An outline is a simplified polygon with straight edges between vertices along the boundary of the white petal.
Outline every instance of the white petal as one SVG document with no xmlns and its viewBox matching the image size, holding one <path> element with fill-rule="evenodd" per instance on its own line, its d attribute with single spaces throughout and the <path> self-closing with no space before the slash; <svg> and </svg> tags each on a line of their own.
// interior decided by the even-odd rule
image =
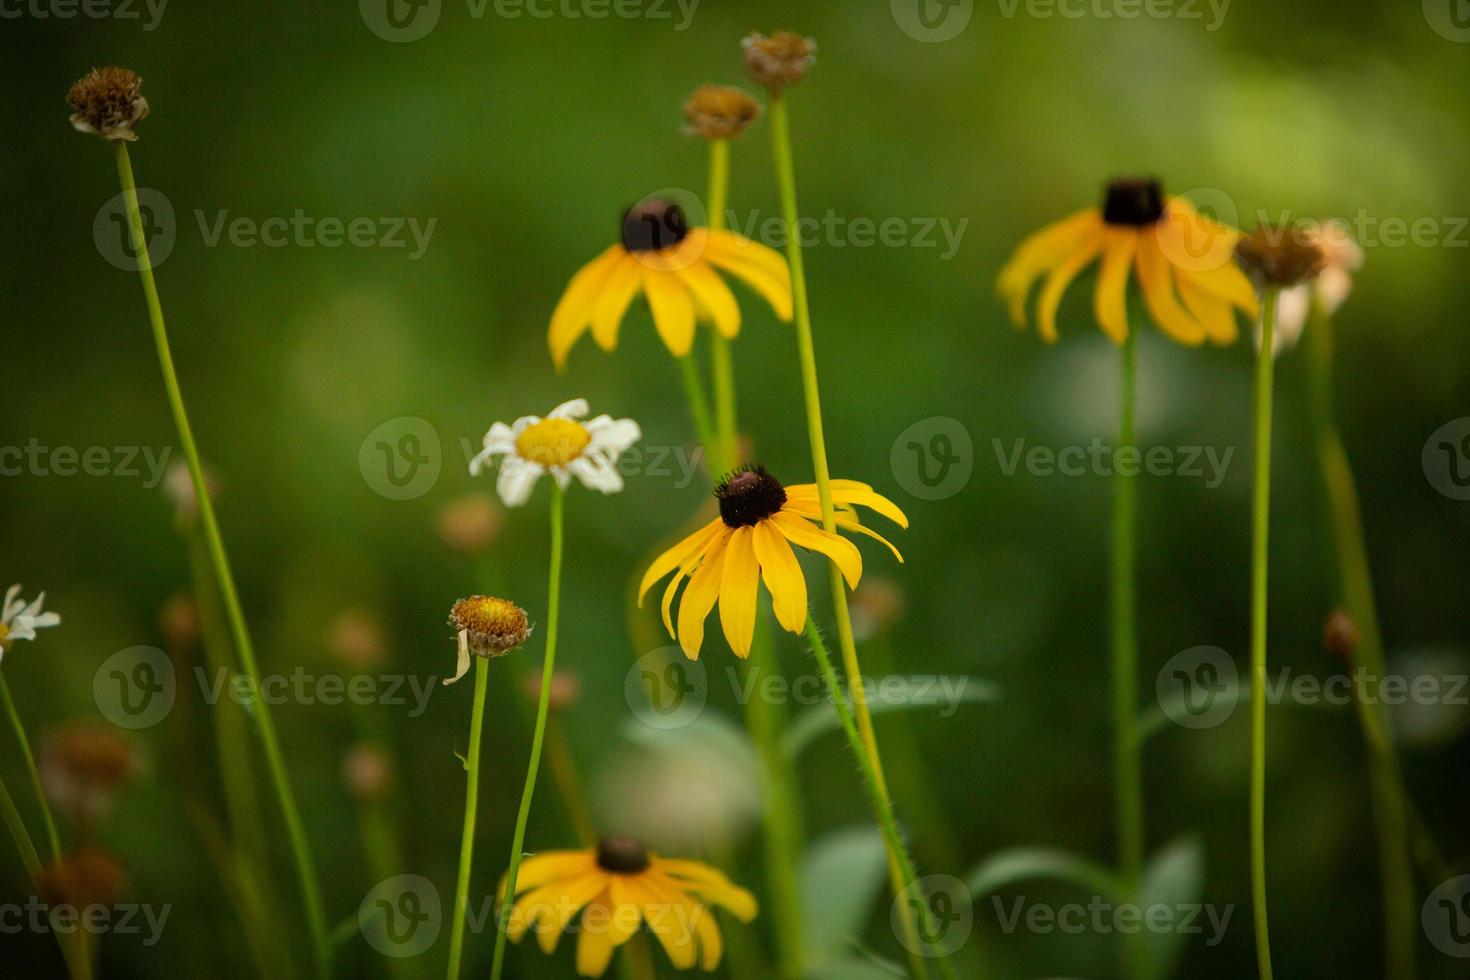
<svg viewBox="0 0 1470 980">
<path fill-rule="evenodd" d="M 560 404 L 549 413 L 548 418 L 558 418 L 577 419 L 586 415 L 589 410 L 588 404 L 585 398 L 576 398 Z"/>
<path fill-rule="evenodd" d="M 512 437 L 518 436 L 528 428 L 542 421 L 541 417 L 535 416 L 523 416 L 516 419 L 510 427 Z"/>
<path fill-rule="evenodd" d="M 515 456 L 507 456 L 502 465 L 497 484 L 497 491 L 507 507 L 521 506 L 526 502 L 534 488 L 535 484 L 544 471 L 543 467 Z"/>
<path fill-rule="evenodd" d="M 17 621 L 12 627 L 7 637 L 7 642 L 15 640 L 29 640 L 34 641 L 36 637 L 34 630 L 30 628 L 28 624 L 23 624 Z"/>
<path fill-rule="evenodd" d="M 1305 325 L 1310 308 L 1311 300 L 1310 286 L 1306 283 L 1281 291 L 1277 301 L 1275 325 L 1273 331 L 1273 354 L 1278 356 L 1296 344 Z M 1255 346 L 1259 351 L 1263 330 L 1263 324 L 1257 320 Z"/>
<path fill-rule="evenodd" d="M 16 584 L 7 589 L 3 602 L 0 606 L 0 622 L 9 622 L 25 605 L 23 601 L 16 600 L 21 588 L 21 584 Z"/>
<path fill-rule="evenodd" d="M 508 455 L 510 451 L 486 448 L 472 458 L 469 464 L 469 471 L 472 476 L 478 476 L 481 470 L 493 465 L 495 456 L 504 454 Z"/>
<path fill-rule="evenodd" d="M 458 681 L 468 672 L 470 665 L 470 657 L 467 639 L 468 630 L 463 630 L 458 633 L 457 666 L 456 672 L 453 677 L 445 679 L 441 682 L 443 686 L 448 686 Z"/>
<path fill-rule="evenodd" d="M 608 494 L 619 492 L 624 488 L 623 479 L 616 469 L 609 465 L 604 465 L 585 456 L 571 462 L 568 467 L 584 486 Z"/>
<path fill-rule="evenodd" d="M 642 437 L 641 427 L 632 419 L 614 420 L 607 416 L 600 416 L 586 426 L 591 436 L 590 448 L 606 450 L 614 459 L 625 451 Z"/>
<path fill-rule="evenodd" d="M 47 628 L 60 625 L 61 621 L 61 617 L 56 612 L 46 612 L 34 618 L 31 625 L 35 628 Z"/>
<path fill-rule="evenodd" d="M 483 438 L 483 445 L 486 450 L 493 452 L 498 451 L 503 452 L 510 451 L 514 447 L 516 432 L 509 426 L 502 422 L 495 422 Z"/>
<path fill-rule="evenodd" d="M 45 597 L 45 593 L 43 592 L 38 595 L 36 599 L 19 614 L 21 616 L 33 619 L 41 613 Z"/>
<path fill-rule="evenodd" d="M 1319 276 L 1316 282 L 1317 297 L 1324 311 L 1330 315 L 1335 314 L 1350 294 L 1352 287 L 1352 277 L 1344 268 L 1329 265 Z"/>
<path fill-rule="evenodd" d="M 550 471 L 557 484 L 560 489 L 565 490 L 571 481 L 571 474 L 568 467 L 554 467 Z"/>
</svg>

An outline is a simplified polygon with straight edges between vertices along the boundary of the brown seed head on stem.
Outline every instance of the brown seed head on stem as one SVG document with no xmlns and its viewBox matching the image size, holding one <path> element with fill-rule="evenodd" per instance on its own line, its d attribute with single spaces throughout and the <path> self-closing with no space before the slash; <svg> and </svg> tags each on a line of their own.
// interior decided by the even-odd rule
<svg viewBox="0 0 1470 980">
<path fill-rule="evenodd" d="M 131 70 L 117 67 L 94 68 L 73 84 L 68 94 L 68 101 L 74 111 L 70 118 L 73 127 L 81 132 L 98 135 L 107 140 L 137 140 L 134 128 L 149 112 L 148 102 L 141 94 L 142 79 Z"/>
<path fill-rule="evenodd" d="M 769 36 L 759 33 L 749 34 L 741 43 L 746 71 L 751 80 L 774 93 L 801 80 L 815 62 L 817 46 L 814 39 L 783 30 Z"/>
<path fill-rule="evenodd" d="M 687 123 L 686 132 L 710 140 L 736 138 L 760 116 L 761 106 L 757 100 L 739 88 L 710 84 L 705 84 L 696 89 L 684 103 L 683 110 Z"/>
<path fill-rule="evenodd" d="M 1240 236 L 1236 246 L 1236 257 L 1243 269 L 1262 285 L 1275 288 L 1287 288 L 1313 278 L 1321 271 L 1327 260 L 1323 249 L 1312 237 L 1290 227 L 1261 226 L 1249 234 Z"/>
</svg>

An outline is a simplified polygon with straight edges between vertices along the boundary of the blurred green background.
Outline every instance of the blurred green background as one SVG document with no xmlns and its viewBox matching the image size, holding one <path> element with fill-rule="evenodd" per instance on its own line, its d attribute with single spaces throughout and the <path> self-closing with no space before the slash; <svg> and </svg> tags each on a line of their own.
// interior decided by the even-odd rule
<svg viewBox="0 0 1470 980">
<path fill-rule="evenodd" d="M 700 82 L 743 83 L 737 42 L 747 31 L 788 26 L 819 39 L 819 65 L 791 95 L 802 208 L 808 216 L 905 221 L 902 243 L 858 245 L 846 231 L 822 236 L 807 257 L 833 473 L 872 482 L 910 514 L 902 568 L 865 546 L 869 576 L 891 575 L 908 597 L 888 644 L 898 673 L 972 675 L 998 687 L 998 701 L 880 719 L 880 735 L 913 743 L 889 765 L 938 793 L 945 838 L 916 835 L 922 871 L 960 876 L 991 854 L 1020 844 L 1063 848 L 1107 863 L 1112 852 L 1106 622 L 1108 479 L 1004 473 L 997 452 L 1112 438 L 1117 356 L 1090 320 L 1090 273 L 1067 296 L 1059 346 L 1011 330 L 991 290 L 996 270 L 1025 233 L 1099 199 L 1101 182 L 1122 172 L 1155 173 L 1249 228 L 1265 217 L 1341 216 L 1381 238 L 1382 221 L 1433 221 L 1432 242 L 1364 241 L 1368 261 L 1337 321 L 1339 416 L 1358 477 L 1388 648 L 1399 669 L 1432 651 L 1453 675 L 1466 673 L 1469 504 L 1438 493 L 1420 465 L 1426 439 L 1470 406 L 1470 346 L 1466 342 L 1470 47 L 1435 29 L 1418 3 L 1243 0 L 1193 16 L 1075 17 L 985 0 L 955 38 L 929 43 L 904 30 L 904 3 L 700 3 L 691 17 L 509 17 L 446 0 L 434 30 L 410 44 L 384 41 L 352 4 L 168 5 L 159 16 L 58 18 L 54 7 L 5 8 L 7 247 L 0 446 L 143 447 L 156 454 L 176 445 L 136 277 L 107 262 L 105 202 L 119 190 L 110 149 L 67 126 L 66 87 L 94 64 L 136 68 L 153 109 L 131 151 L 140 186 L 159 189 L 173 208 L 175 244 L 157 273 L 183 386 L 202 448 L 220 483 L 219 513 L 265 671 L 347 674 L 330 640 L 340 615 L 357 609 L 381 623 L 389 659 L 372 674 L 446 675 L 455 653 L 444 615 L 457 596 L 495 588 L 544 618 L 547 491 L 509 514 L 488 556 L 468 563 L 441 543 L 435 521 L 451 500 L 494 489 L 464 466 L 487 426 L 575 398 L 642 423 L 645 446 L 688 448 L 693 438 L 676 370 L 637 305 L 612 356 L 583 339 L 560 377 L 546 356 L 545 325 L 568 277 L 613 240 L 622 209 L 656 188 L 705 188 L 705 146 L 681 132 L 680 102 Z M 0 480 L 0 581 L 44 590 L 65 624 L 6 654 L 3 668 L 33 740 L 67 720 L 95 717 L 93 673 L 116 650 L 164 643 L 158 611 L 191 580 L 169 497 L 143 476 L 60 476 L 28 468 Z M 1223 482 L 1147 477 L 1141 485 L 1142 700 L 1169 657 L 1200 644 L 1247 656 L 1251 346 L 1185 351 L 1141 327 L 1141 443 L 1235 450 Z M 1278 976 L 1374 976 L 1381 953 L 1375 847 L 1359 729 L 1351 712 L 1272 711 L 1268 844 Z M 581 676 L 582 697 L 564 718 L 575 760 L 608 823 L 664 769 L 624 691 L 639 646 L 628 638 L 626 589 L 656 547 L 707 503 L 701 475 L 634 473 L 621 496 L 570 493 L 561 664 Z M 103 976 L 251 975 L 247 945 L 202 838 L 199 811 L 222 815 L 206 702 L 187 668 L 169 718 L 132 736 L 148 763 L 96 836 L 128 868 L 130 900 L 174 907 L 159 944 L 103 936 Z M 409 871 L 451 893 L 463 798 L 461 767 L 471 690 L 435 688 L 426 709 L 288 703 L 275 710 L 334 923 L 352 916 L 373 883 L 342 761 L 366 727 L 390 741 L 398 773 L 387 811 Z M 1204 901 L 1235 912 L 1219 945 L 1188 937 L 1177 976 L 1232 979 L 1251 974 L 1244 711 L 1212 730 L 1166 730 L 1145 756 L 1150 849 L 1195 834 L 1206 858 Z M 1321 624 L 1337 600 L 1298 351 L 1279 362 L 1271 658 L 1294 673 L 1330 677 L 1341 668 L 1320 651 Z M 742 422 L 761 460 L 790 483 L 811 479 L 792 331 L 744 291 L 745 326 L 736 348 Z M 516 676 L 540 663 L 539 642 L 493 667 L 475 890 L 484 895 L 503 871 L 531 730 Z M 1425 819 L 1452 861 L 1466 853 L 1465 707 L 1420 706 L 1405 773 Z M 989 897 L 978 900 L 968 955 L 992 977 L 1113 976 L 1113 936 L 1005 934 Z M 426 249 L 209 244 L 219 218 L 312 217 L 435 220 Z M 891 458 L 901 432 L 934 416 L 955 420 L 971 437 L 973 472 L 961 491 L 938 501 L 915 496 Z M 409 501 L 376 493 L 358 451 L 377 426 L 422 417 L 440 437 L 438 481 Z M 870 823 L 854 768 L 831 732 L 801 757 L 802 800 L 812 840 Z M 767 129 L 759 123 L 732 149 L 735 223 L 778 216 Z M 744 790 L 724 785 L 735 879 L 764 895 L 759 826 L 737 815 Z M 0 936 L 7 976 L 61 975 L 54 939 L 28 931 Z M 263 790 L 286 944 L 307 955 L 279 823 Z M 553 782 L 543 779 L 527 845 L 542 850 L 573 844 Z M 733 659 L 715 630 L 706 646 L 708 717 L 741 718 L 725 674 Z M 856 934 L 882 958 L 900 959 L 882 893 L 856 913 Z M 343 975 L 382 975 L 389 962 L 352 934 L 342 948 Z M 554 960 L 514 948 L 515 976 L 572 976 L 567 948 Z M 9 846 L 0 857 L 0 902 L 21 901 L 31 891 Z M 0 772 L 29 818 L 36 815 L 8 732 Z M 1077 899 L 1066 885 L 1034 884 L 1004 894 L 1053 903 Z M 928 222 L 963 231 L 954 250 L 912 237 Z M 1424 940 L 1422 976 L 1464 975 Z M 781 639 L 786 674 L 813 672 L 800 642 Z M 489 969 L 489 931 L 470 939 L 472 974 Z M 419 960 L 423 975 L 442 973 L 443 939 Z M 764 946 L 768 920 L 745 932 Z"/>
</svg>

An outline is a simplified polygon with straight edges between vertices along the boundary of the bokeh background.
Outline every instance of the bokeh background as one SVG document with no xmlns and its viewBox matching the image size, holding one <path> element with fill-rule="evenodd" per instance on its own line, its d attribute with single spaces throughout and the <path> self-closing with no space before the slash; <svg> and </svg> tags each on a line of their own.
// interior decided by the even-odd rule
<svg viewBox="0 0 1470 980">
<path fill-rule="evenodd" d="M 1248 228 L 1265 218 L 1345 216 L 1363 236 L 1368 261 L 1337 323 L 1338 411 L 1360 485 L 1387 646 L 1397 670 L 1466 674 L 1469 503 L 1436 490 L 1420 460 L 1430 433 L 1467 413 L 1470 95 L 1463 83 L 1470 47 L 1449 4 L 1251 0 L 1130 18 L 982 0 L 929 11 L 969 19 L 952 39 L 925 40 L 911 4 L 700 2 L 690 17 L 508 16 L 446 0 L 434 29 L 407 44 L 385 41 L 353 4 L 133 5 L 134 17 L 56 16 L 64 4 L 8 8 L 1 29 L 8 137 L 0 446 L 142 447 L 156 456 L 176 445 L 136 276 L 111 265 L 106 202 L 119 190 L 110 149 L 67 126 L 66 87 L 94 64 L 136 68 L 153 109 L 132 152 L 139 182 L 167 198 L 175 242 L 157 273 L 180 373 L 265 671 L 409 676 L 426 685 L 454 664 L 446 610 L 459 595 L 495 589 L 544 617 L 547 494 L 508 514 L 488 551 L 469 561 L 444 546 L 436 524 L 448 503 L 493 488 L 464 465 L 487 426 L 576 397 L 643 424 L 646 445 L 686 454 L 694 440 L 676 370 L 638 306 L 611 356 L 583 340 L 560 376 L 546 356 L 546 321 L 569 275 L 613 240 L 622 209 L 656 188 L 704 188 L 705 146 L 682 133 L 679 103 L 700 82 L 743 83 L 737 40 L 751 30 L 789 26 L 819 39 L 819 65 L 791 97 L 803 213 L 844 223 L 807 253 L 833 471 L 872 482 L 910 514 L 903 567 L 867 548 L 868 574 L 902 588 L 907 612 L 868 648 L 903 674 L 971 676 L 986 702 L 884 716 L 903 808 L 930 809 L 916 845 L 924 872 L 962 877 L 991 854 L 1020 845 L 1059 848 L 1106 863 L 1112 853 L 1106 632 L 1107 478 L 1005 473 L 997 453 L 1108 440 L 1114 425 L 1116 352 L 1089 322 L 1089 274 L 1063 304 L 1060 345 L 1011 330 L 991 290 L 996 270 L 1024 233 L 1098 199 L 1105 178 L 1152 172 Z M 63 477 L 27 465 L 0 480 L 0 581 L 44 590 L 65 625 L 7 653 L 3 669 L 34 740 L 66 722 L 99 717 L 93 676 L 111 654 L 140 644 L 170 649 L 182 678 L 172 713 L 130 736 L 146 763 L 94 836 L 128 868 L 130 900 L 173 907 L 159 943 L 103 936 L 103 976 L 251 975 L 254 967 L 208 840 L 223 812 L 208 704 L 191 672 L 204 655 L 160 626 L 160 609 L 190 586 L 189 545 L 166 489 L 141 474 Z M 629 669 L 664 638 L 630 633 L 626 592 L 652 551 L 707 504 L 704 476 L 675 468 L 631 475 L 623 495 L 570 494 L 561 662 L 582 681 L 564 730 L 601 822 L 636 828 L 656 815 L 690 831 L 686 854 L 727 860 L 736 879 L 762 893 L 760 825 L 727 669 L 734 661 L 716 632 L 705 650 L 708 702 L 694 727 L 662 734 L 640 721 Z M 1251 346 L 1184 351 L 1145 326 L 1141 339 L 1141 443 L 1235 452 L 1218 487 L 1188 476 L 1144 478 L 1141 491 L 1142 700 L 1169 657 L 1203 644 L 1246 658 Z M 1380 940 L 1375 849 L 1359 729 L 1350 711 L 1282 709 L 1271 712 L 1269 844 L 1277 968 L 1280 976 L 1375 976 Z M 471 690 L 434 687 L 426 708 L 285 703 L 275 713 L 335 921 L 349 921 L 376 880 L 342 762 L 366 732 L 390 748 L 397 780 L 381 811 L 403 866 L 452 892 Z M 1189 836 L 1204 854 L 1203 901 L 1235 912 L 1219 944 L 1187 938 L 1177 976 L 1236 979 L 1252 970 L 1247 861 L 1245 711 L 1210 730 L 1166 729 L 1146 754 L 1150 850 Z M 1298 351 L 1279 362 L 1271 658 L 1296 674 L 1330 678 L 1342 668 L 1320 650 L 1321 624 L 1337 600 Z M 855 769 L 830 730 L 803 751 L 799 768 L 808 836 L 826 848 L 812 864 L 814 919 L 885 959 L 899 960 Z M 736 348 L 742 424 L 764 462 L 793 483 L 811 478 L 792 332 L 744 292 L 745 327 Z M 502 872 L 531 731 L 519 677 L 540 663 L 535 643 L 493 668 L 475 889 L 484 895 Z M 1465 856 L 1464 703 L 1415 706 L 1402 747 L 1407 780 L 1429 827 L 1453 862 Z M 1000 977 L 1113 976 L 1115 936 L 1006 933 L 988 896 L 977 901 L 966 969 Z M 426 249 L 210 244 L 217 221 L 294 216 L 435 221 Z M 411 500 L 390 499 L 358 451 L 379 425 L 420 417 L 440 439 L 437 479 Z M 918 494 L 900 434 L 938 416 L 969 435 L 968 480 L 942 500 Z M 731 204 L 737 223 L 778 216 L 767 131 L 760 123 L 734 146 Z M 282 945 L 307 959 L 284 842 L 262 786 Z M 55 940 L 28 930 L 0 936 L 7 976 L 60 976 Z M 553 782 L 543 781 L 529 838 L 533 850 L 573 843 Z M 391 965 L 348 926 L 343 974 L 379 976 Z M 515 976 L 572 976 L 569 956 L 512 950 Z M 0 902 L 22 902 L 31 890 L 8 844 L 0 857 Z M 36 814 L 8 731 L 0 771 L 32 821 Z M 854 242 L 852 220 L 903 221 L 898 244 Z M 1050 904 L 1086 899 L 1067 885 L 1038 882 L 1002 892 Z M 809 654 L 789 636 L 779 654 L 790 677 L 812 674 Z M 1425 939 L 1423 976 L 1464 975 Z M 1383 223 L 1425 219 L 1421 241 L 1392 240 Z M 757 920 L 742 956 L 767 956 L 769 922 Z M 490 931 L 471 937 L 468 966 L 488 969 Z M 442 973 L 443 938 L 408 970 Z"/>
</svg>

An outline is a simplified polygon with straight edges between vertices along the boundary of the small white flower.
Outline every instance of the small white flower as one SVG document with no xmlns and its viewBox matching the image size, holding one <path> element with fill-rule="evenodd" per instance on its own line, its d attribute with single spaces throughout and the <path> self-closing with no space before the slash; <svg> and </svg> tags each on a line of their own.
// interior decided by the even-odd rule
<svg viewBox="0 0 1470 980">
<path fill-rule="evenodd" d="M 623 481 L 615 466 L 619 457 L 642 436 L 636 421 L 600 415 L 585 423 L 577 421 L 589 412 L 586 400 L 578 398 L 559 405 L 544 418 L 525 415 L 509 425 L 497 421 L 484 437 L 484 449 L 470 461 L 470 475 L 477 475 L 498 456 L 502 456 L 496 489 L 506 506 L 521 506 L 529 497 L 538 479 L 548 471 L 564 490 L 574 475 L 585 486 L 609 494 L 623 490 Z"/>
<path fill-rule="evenodd" d="M 37 629 L 57 626 L 61 621 L 59 615 L 53 612 L 43 612 L 44 592 L 28 604 L 18 596 L 22 587 L 17 583 L 8 589 L 0 606 L 0 658 L 15 640 L 35 640 Z"/>
<path fill-rule="evenodd" d="M 1314 302 L 1328 316 L 1334 315 L 1351 293 L 1353 275 L 1364 263 L 1364 251 L 1352 238 L 1345 222 L 1333 220 L 1308 233 L 1322 250 L 1326 260 L 1321 272 L 1311 280 L 1284 290 L 1279 294 L 1273 336 L 1273 352 L 1277 357 L 1297 344 L 1309 318 Z M 1259 350 L 1262 328 L 1257 322 L 1256 345 Z"/>
</svg>

